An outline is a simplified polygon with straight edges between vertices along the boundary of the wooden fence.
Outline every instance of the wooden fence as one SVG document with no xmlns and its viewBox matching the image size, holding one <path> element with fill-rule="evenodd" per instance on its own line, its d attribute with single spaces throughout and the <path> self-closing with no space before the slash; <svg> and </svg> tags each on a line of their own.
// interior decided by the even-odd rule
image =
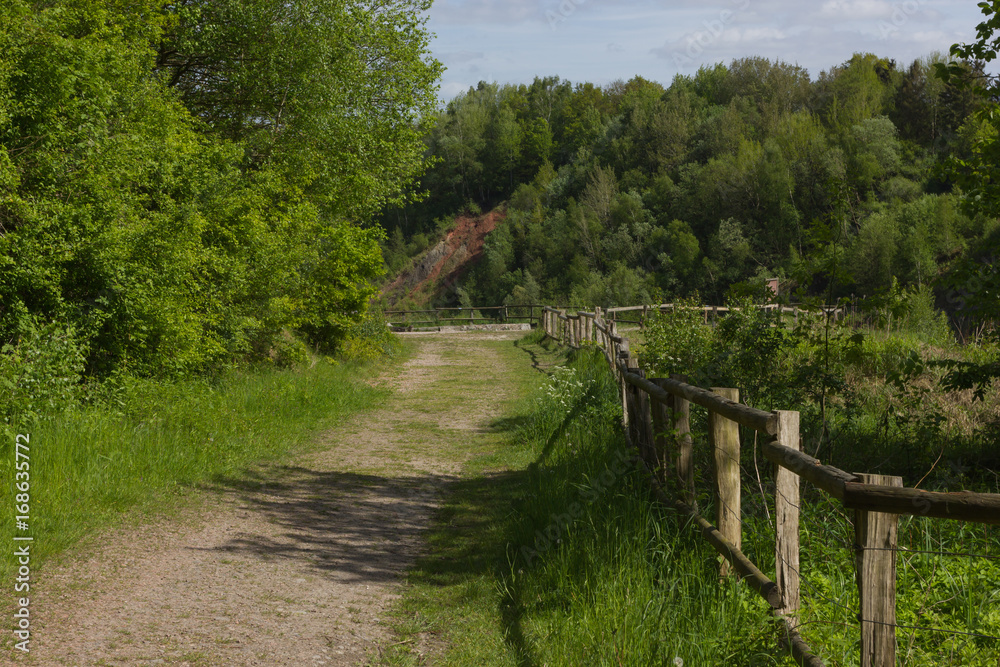
<svg viewBox="0 0 1000 667">
<path fill-rule="evenodd" d="M 513 323 L 527 323 L 533 326 L 539 321 L 544 305 L 512 306 L 484 306 L 437 308 L 418 310 L 386 310 L 384 313 L 390 326 L 396 329 L 409 329 L 416 330 L 437 328 L 443 326 L 460 326 L 482 324 Z"/>
<path fill-rule="evenodd" d="M 896 533 L 899 514 L 1000 525 L 1000 494 L 928 492 L 903 486 L 901 477 L 851 473 L 824 464 L 801 451 L 798 411 L 765 412 L 739 403 L 738 389 L 726 388 L 705 389 L 688 384 L 683 376 L 647 379 L 614 320 L 606 320 L 600 309 L 572 313 L 546 306 L 541 313 L 546 335 L 574 349 L 594 344 L 603 352 L 620 387 L 625 431 L 648 472 L 656 498 L 689 516 L 724 560 L 721 573 L 739 576 L 763 598 L 784 625 L 787 644 L 799 665 L 815 667 L 824 664 L 797 632 L 796 612 L 800 609 L 799 531 L 800 479 L 805 479 L 854 512 L 856 577 L 860 593 L 861 667 L 893 667 L 896 663 Z M 740 425 L 764 435 L 763 455 L 775 465 L 775 574 L 772 580 L 742 553 L 740 454 Z M 708 409 L 708 433 L 714 467 L 715 526 L 698 513 L 689 412 L 692 403 Z M 676 480 L 680 497 L 669 498 L 664 485 L 668 479 Z"/>
<path fill-rule="evenodd" d="M 542 320 L 544 309 L 552 307 L 535 304 L 531 305 L 452 307 L 409 310 L 389 310 L 383 311 L 390 326 L 397 329 L 431 329 L 443 326 L 456 326 L 499 323 L 528 323 L 534 326 Z M 605 318 L 620 324 L 636 324 L 643 327 L 652 313 L 673 309 L 674 304 L 652 305 L 609 308 L 603 311 Z M 696 309 L 703 311 L 705 323 L 715 323 L 734 309 L 720 306 L 701 306 Z M 800 315 L 807 312 L 796 307 L 769 305 L 762 307 L 768 310 L 778 308 L 798 322 Z M 850 317 L 848 308 L 828 307 L 824 309 L 838 319 Z"/>
<path fill-rule="evenodd" d="M 706 324 L 713 324 L 733 310 L 740 309 L 723 306 L 679 306 L 670 303 L 662 304 L 606 308 L 602 312 L 604 318 L 610 321 L 644 326 L 650 315 L 660 311 L 668 311 L 676 307 L 692 308 L 702 312 Z M 804 316 L 808 313 L 816 314 L 817 312 L 829 315 L 836 321 L 848 321 L 858 327 L 866 322 L 858 312 L 858 305 L 856 300 L 851 306 L 821 306 L 819 310 L 773 304 L 758 306 L 766 311 L 778 310 L 784 315 L 788 315 L 795 323 L 799 322 L 800 316 Z"/>
</svg>

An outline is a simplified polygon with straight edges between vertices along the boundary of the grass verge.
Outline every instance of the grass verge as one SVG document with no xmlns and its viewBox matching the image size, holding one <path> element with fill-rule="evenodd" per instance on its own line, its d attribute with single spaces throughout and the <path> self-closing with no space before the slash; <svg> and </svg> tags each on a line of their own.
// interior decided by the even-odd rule
<svg viewBox="0 0 1000 667">
<path fill-rule="evenodd" d="M 793 664 L 777 647 L 778 630 L 753 592 L 731 581 L 719 582 L 715 554 L 675 513 L 652 504 L 620 432 L 618 394 L 601 357 L 588 353 L 566 355 L 545 345 L 536 333 L 517 344 L 538 369 L 530 395 L 492 426 L 501 433 L 495 451 L 475 459 L 451 489 L 429 541 L 429 550 L 413 571 L 392 623 L 399 640 L 376 660 L 382 665 L 416 665 L 430 655 L 434 665 L 572 665 L 677 664 L 776 665 Z"/>
<path fill-rule="evenodd" d="M 316 432 L 323 430 L 350 414 L 377 405 L 387 394 L 364 383 L 362 367 L 355 365 L 333 365 L 323 362 L 305 370 L 233 372 L 217 382 L 187 381 L 174 384 L 140 382 L 123 392 L 115 404 L 75 408 L 33 427 L 29 430 L 30 513 L 29 530 L 16 532 L 33 536 L 31 562 L 33 571 L 101 529 L 128 520 L 137 512 L 160 511 L 194 487 L 217 478 L 238 476 L 251 464 L 279 457 L 310 442 Z M 9 510 L 0 515 L 0 533 L 8 544 L 13 544 L 15 491 L 11 482 L 0 489 L 0 505 Z M 0 479 L 15 481 L 14 441 L 0 444 Z M 0 581 L 12 581 L 16 563 L 9 548 L 0 562 Z"/>
</svg>

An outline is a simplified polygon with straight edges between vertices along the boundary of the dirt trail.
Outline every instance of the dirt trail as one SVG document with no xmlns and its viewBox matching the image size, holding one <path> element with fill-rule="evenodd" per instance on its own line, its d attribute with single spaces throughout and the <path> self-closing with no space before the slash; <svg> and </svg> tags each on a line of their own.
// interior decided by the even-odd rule
<svg viewBox="0 0 1000 667">
<path fill-rule="evenodd" d="M 475 447 L 475 438 L 497 414 L 505 369 L 496 349 L 485 341 L 522 336 L 466 334 L 415 337 L 419 351 L 397 372 L 382 379 L 396 389 L 385 406 L 357 417 L 323 437 L 323 448 L 284 465 L 259 469 L 255 479 L 228 482 L 202 494 L 178 517 L 101 537 L 100 548 L 73 564 L 50 569 L 39 583 L 35 640 L 27 664 L 89 666 L 189 665 L 234 667 L 247 665 L 292 666 L 364 664 L 389 638 L 380 620 L 395 597 L 399 582 L 421 548 L 421 538 L 445 484 L 452 479 Z M 496 375 L 483 382 L 484 368 L 494 368 Z"/>
</svg>

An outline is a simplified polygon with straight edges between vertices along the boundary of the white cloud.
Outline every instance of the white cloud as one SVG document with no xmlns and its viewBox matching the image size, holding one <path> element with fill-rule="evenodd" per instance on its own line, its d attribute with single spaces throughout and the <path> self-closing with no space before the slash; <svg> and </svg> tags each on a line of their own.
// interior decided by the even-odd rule
<svg viewBox="0 0 1000 667">
<path fill-rule="evenodd" d="M 849 59 L 854 52 L 871 52 L 907 63 L 934 50 L 946 52 L 952 43 L 973 40 L 982 17 L 974 3 L 959 3 L 954 0 L 821 0 L 815 3 L 790 0 L 535 0 L 436 0 L 431 10 L 429 28 L 438 35 L 432 44 L 435 55 L 449 68 L 442 81 L 441 95 L 445 100 L 475 84 L 482 78 L 494 78 L 500 82 L 530 83 L 533 77 L 557 74 L 575 82 L 605 83 L 638 75 L 668 84 L 676 73 L 692 74 L 700 66 L 755 55 L 797 63 L 815 75 Z M 564 2 L 568 13 L 552 28 L 544 13 L 559 10 Z"/>
<path fill-rule="evenodd" d="M 786 40 L 787 35 L 783 30 L 771 27 L 756 27 L 752 28 L 734 28 L 726 31 L 722 36 L 721 40 L 733 44 L 754 44 L 769 43 Z"/>
<path fill-rule="evenodd" d="M 820 15 L 827 18 L 837 18 L 849 20 L 881 18 L 886 18 L 892 16 L 893 6 L 885 0 L 829 0 L 821 6 Z M 917 0 L 913 0 L 915 5 Z"/>
</svg>

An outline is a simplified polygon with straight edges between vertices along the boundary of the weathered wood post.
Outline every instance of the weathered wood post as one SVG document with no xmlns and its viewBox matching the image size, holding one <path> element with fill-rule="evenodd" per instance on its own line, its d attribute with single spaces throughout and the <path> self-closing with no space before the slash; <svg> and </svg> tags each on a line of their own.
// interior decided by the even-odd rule
<svg viewBox="0 0 1000 667">
<path fill-rule="evenodd" d="M 675 398 L 671 395 L 666 403 L 651 399 L 651 415 L 654 439 L 655 472 L 658 480 L 662 483 L 667 482 L 671 448 L 670 444 L 674 428 L 671 408 Z M 663 388 L 663 379 L 652 379 L 652 382 Z"/>
<path fill-rule="evenodd" d="M 775 464 L 776 470 L 775 484 L 776 560 L 776 581 L 782 594 L 781 605 L 777 612 L 787 617 L 788 624 L 793 629 L 799 625 L 794 615 L 800 607 L 799 554 L 799 525 L 800 477 L 792 471 Z M 777 444 L 797 451 L 801 451 L 800 428 L 800 414 L 794 411 L 776 411 L 778 422 Z"/>
<path fill-rule="evenodd" d="M 629 412 L 628 384 L 622 375 L 622 371 L 619 367 L 618 377 L 621 390 L 623 417 L 623 428 L 627 431 L 630 425 Z M 620 365 L 624 365 L 627 369 L 630 358 L 628 340 L 623 340 L 618 347 L 618 355 L 617 360 Z"/>
<path fill-rule="evenodd" d="M 690 402 L 682 397 L 674 395 L 671 407 L 670 416 L 677 448 L 676 469 L 677 480 L 680 486 L 683 500 L 693 508 L 697 510 L 697 506 L 694 479 L 693 456 L 693 442 L 690 430 Z M 670 378 L 678 382 L 687 383 L 687 375 L 674 374 Z"/>
<path fill-rule="evenodd" d="M 607 325 L 609 333 L 609 350 L 612 359 L 613 371 L 616 381 L 621 382 L 619 367 L 618 369 L 617 360 L 619 359 L 620 347 L 617 341 L 612 338 L 613 337 L 617 338 L 617 326 L 615 321 L 611 320 Z"/>
<path fill-rule="evenodd" d="M 898 515 L 885 513 L 856 510 L 855 515 L 857 581 L 860 593 L 861 649 L 861 667 L 894 667 L 896 651 L 895 616 L 896 598 L 896 556 Z M 902 477 L 870 474 L 856 474 L 862 483 L 898 487 L 903 487 Z"/>
<path fill-rule="evenodd" d="M 717 526 L 720 533 L 736 547 L 741 549 L 741 522 L 740 453 L 739 430 L 738 424 L 710 411 L 709 416 L 709 439 L 712 447 L 715 473 L 715 491 L 717 511 Z M 739 402 L 739 390 L 732 388 L 712 388 L 713 392 L 734 402 Z M 722 576 L 728 575 L 732 569 L 727 561 L 723 561 L 720 570 Z"/>
<path fill-rule="evenodd" d="M 639 446 L 641 456 L 651 470 L 655 471 L 657 466 L 657 459 L 654 441 L 654 432 L 652 418 L 652 402 L 649 395 L 641 389 L 633 386 L 636 417 L 635 428 L 636 440 Z M 629 361 L 633 373 L 645 378 L 645 372 L 639 368 L 638 358 Z"/>
</svg>

